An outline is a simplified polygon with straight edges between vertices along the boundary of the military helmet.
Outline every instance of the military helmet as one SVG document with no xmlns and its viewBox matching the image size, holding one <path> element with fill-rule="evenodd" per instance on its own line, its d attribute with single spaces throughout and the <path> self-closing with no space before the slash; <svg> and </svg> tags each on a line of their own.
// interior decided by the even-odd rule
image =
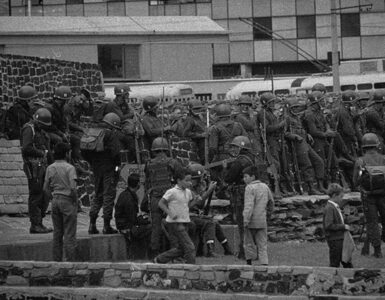
<svg viewBox="0 0 385 300">
<path fill-rule="evenodd" d="M 230 145 L 240 147 L 238 148 L 244 149 L 251 150 L 251 143 L 249 138 L 245 136 L 238 136 L 234 138 L 230 144 Z"/>
<path fill-rule="evenodd" d="M 252 106 L 252 101 L 250 97 L 251 96 L 245 95 L 243 95 L 239 98 L 238 103 L 240 105 L 248 105 Z"/>
<path fill-rule="evenodd" d="M 49 110 L 45 108 L 39 108 L 34 114 L 33 116 L 34 120 L 41 124 L 48 126 L 51 126 L 52 122 L 52 116 Z"/>
<path fill-rule="evenodd" d="M 54 97 L 54 98 L 62 100 L 69 100 L 72 96 L 72 92 L 69 86 L 60 86 L 55 90 Z"/>
<path fill-rule="evenodd" d="M 102 121 L 107 124 L 117 129 L 120 129 L 121 127 L 121 120 L 119 116 L 115 113 L 111 113 L 113 112 L 109 113 L 108 113 L 104 116 Z"/>
<path fill-rule="evenodd" d="M 269 92 L 264 92 L 260 97 L 260 101 L 263 106 L 267 106 L 271 103 L 277 100 L 278 99 L 273 93 Z"/>
<path fill-rule="evenodd" d="M 359 101 L 364 100 L 369 100 L 370 98 L 370 97 L 369 93 L 365 92 L 359 92 L 357 96 L 357 100 Z"/>
<path fill-rule="evenodd" d="M 325 96 L 321 93 L 323 92 L 317 91 L 313 91 L 312 93 L 308 95 L 308 99 L 310 103 L 310 105 L 314 104 L 319 103 L 319 101 Z"/>
<path fill-rule="evenodd" d="M 201 164 L 197 163 L 192 163 L 188 165 L 188 169 L 191 174 L 192 178 L 195 179 L 199 178 L 203 176 L 205 171 L 204 167 Z"/>
<path fill-rule="evenodd" d="M 131 91 L 130 87 L 126 84 L 117 84 L 116 86 L 115 84 L 114 90 L 114 94 L 117 95 L 121 95 L 129 93 Z"/>
<path fill-rule="evenodd" d="M 26 86 L 23 86 L 19 89 L 18 94 L 19 99 L 22 100 L 26 101 L 35 98 L 37 95 L 37 91 L 32 87 L 28 85 L 24 85 Z"/>
<path fill-rule="evenodd" d="M 312 92 L 317 91 L 321 92 L 322 93 L 326 93 L 326 88 L 324 84 L 320 83 L 315 83 L 317 84 L 314 84 L 312 88 Z"/>
<path fill-rule="evenodd" d="M 215 109 L 217 117 L 227 117 L 231 115 L 231 106 L 228 104 L 223 103 L 218 105 L 217 105 Z"/>
<path fill-rule="evenodd" d="M 374 91 L 371 98 L 374 102 L 379 102 L 377 103 L 384 102 L 385 94 L 384 90 L 378 90 Z"/>
<path fill-rule="evenodd" d="M 373 133 L 367 133 L 363 136 L 362 141 L 362 148 L 377 147 L 378 147 L 380 143 L 379 139 L 377 135 Z"/>
<path fill-rule="evenodd" d="M 143 100 L 142 104 L 145 111 L 153 110 L 158 104 L 158 99 L 152 96 L 146 96 Z"/>
<path fill-rule="evenodd" d="M 202 103 L 199 99 L 190 99 L 188 103 L 189 109 L 202 109 L 204 107 Z"/>
<path fill-rule="evenodd" d="M 347 90 L 342 93 L 342 101 L 346 103 L 350 103 L 354 102 L 357 98 L 357 94 L 352 90 Z"/>
<path fill-rule="evenodd" d="M 165 151 L 169 150 L 169 147 L 167 139 L 160 137 L 158 137 L 153 140 L 151 148 L 151 151 Z"/>
</svg>

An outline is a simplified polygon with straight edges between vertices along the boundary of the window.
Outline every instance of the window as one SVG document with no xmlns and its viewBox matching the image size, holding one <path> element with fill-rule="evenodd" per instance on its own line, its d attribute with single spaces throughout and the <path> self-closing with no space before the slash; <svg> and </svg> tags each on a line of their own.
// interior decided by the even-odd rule
<svg viewBox="0 0 385 300">
<path fill-rule="evenodd" d="M 372 89 L 372 84 L 370 83 L 366 83 L 362 84 L 358 84 L 357 87 L 358 90 L 365 90 Z"/>
<path fill-rule="evenodd" d="M 66 4 L 83 4 L 84 1 L 82 0 L 66 0 Z"/>
<path fill-rule="evenodd" d="M 214 65 L 213 68 L 213 78 L 215 79 L 232 78 L 236 76 L 240 75 L 240 66 L 239 64 L 235 64 L 233 65 L 230 64 L 226 65 Z"/>
<path fill-rule="evenodd" d="M 297 38 L 315 38 L 316 36 L 315 18 L 314 14 L 309 16 L 297 16 Z"/>
<path fill-rule="evenodd" d="M 341 85 L 341 91 L 353 90 L 354 91 L 356 90 L 356 86 L 354 84 L 352 85 Z"/>
<path fill-rule="evenodd" d="M 384 89 L 385 87 L 385 82 L 380 82 L 382 83 L 374 83 L 374 89 Z"/>
<path fill-rule="evenodd" d="M 136 79 L 140 79 L 139 54 L 139 45 L 98 45 L 98 61 L 101 66 L 104 78 L 117 78 Z"/>
<path fill-rule="evenodd" d="M 360 36 L 360 15 L 357 13 L 353 13 L 349 14 L 341 14 L 341 36 L 343 37 L 347 37 Z"/>
<path fill-rule="evenodd" d="M 176 4 L 180 4 L 197 3 L 211 3 L 212 0 L 149 0 L 149 4 L 150 6 L 159 5 Z"/>
<path fill-rule="evenodd" d="M 259 24 L 271 31 L 272 29 L 272 18 L 270 17 L 262 17 L 260 18 L 253 18 L 254 25 L 255 24 Z M 254 41 L 255 40 L 271 40 L 272 38 L 270 35 L 254 27 L 253 30 Z"/>
<path fill-rule="evenodd" d="M 32 6 L 36 6 L 43 5 L 43 0 L 32 0 L 31 3 Z"/>
</svg>

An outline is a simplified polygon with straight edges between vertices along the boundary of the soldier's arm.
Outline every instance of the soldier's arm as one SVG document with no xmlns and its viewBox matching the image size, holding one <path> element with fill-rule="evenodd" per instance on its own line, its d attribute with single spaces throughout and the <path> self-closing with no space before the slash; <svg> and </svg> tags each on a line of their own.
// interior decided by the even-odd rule
<svg viewBox="0 0 385 300">
<path fill-rule="evenodd" d="M 34 146 L 34 137 L 32 129 L 30 126 L 26 126 L 22 131 L 22 135 L 21 139 L 22 145 L 22 152 L 24 156 L 40 157 L 44 157 L 46 151 L 38 149 Z"/>
<path fill-rule="evenodd" d="M 319 138 L 326 138 L 326 137 L 325 133 L 317 129 L 316 125 L 315 124 L 315 119 L 312 115 L 308 114 L 306 115 L 305 115 L 303 120 L 306 126 L 308 132 L 314 139 L 314 137 Z"/>
<path fill-rule="evenodd" d="M 383 134 L 385 131 L 385 122 L 382 120 L 381 119 L 378 114 L 373 111 L 369 110 L 366 115 L 366 123 L 371 123 L 377 128 L 381 130 Z"/>
<path fill-rule="evenodd" d="M 158 122 L 154 123 L 151 119 L 147 118 L 143 118 L 142 123 L 142 125 L 147 135 L 151 137 L 156 137 L 161 136 L 162 132 L 162 126 L 157 126 L 159 125 Z"/>
<path fill-rule="evenodd" d="M 270 115 L 268 114 L 267 113 L 265 117 L 266 119 L 265 123 L 266 127 L 266 133 L 268 134 L 277 132 L 281 132 L 283 129 L 283 127 L 281 123 L 279 123 L 273 124 L 273 121 Z"/>
</svg>

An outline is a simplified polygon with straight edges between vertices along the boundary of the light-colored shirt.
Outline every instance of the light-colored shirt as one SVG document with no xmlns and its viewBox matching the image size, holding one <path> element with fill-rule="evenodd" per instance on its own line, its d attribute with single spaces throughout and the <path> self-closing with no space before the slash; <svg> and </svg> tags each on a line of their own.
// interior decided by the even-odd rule
<svg viewBox="0 0 385 300">
<path fill-rule="evenodd" d="M 52 193 L 52 195 L 59 195 L 70 196 L 72 195 L 72 191 L 76 190 L 76 183 L 75 181 L 77 178 L 75 167 L 63 160 L 58 160 L 52 164 L 47 167 L 45 178 L 44 189 L 49 189 Z"/>
<path fill-rule="evenodd" d="M 267 185 L 259 180 L 255 180 L 248 184 L 245 189 L 244 208 L 243 212 L 244 224 L 251 228 L 267 228 L 267 223 L 266 216 L 268 204 L 272 207 L 274 203 L 274 199 L 271 191 Z"/>
<path fill-rule="evenodd" d="M 174 223 L 190 223 L 189 210 L 189 203 L 193 198 L 192 193 L 190 189 L 181 189 L 178 185 L 166 191 L 166 193 L 162 196 L 166 200 L 169 210 L 178 217 L 174 220 L 168 215 L 165 222 Z"/>
<path fill-rule="evenodd" d="M 344 223 L 344 218 L 341 210 L 338 204 L 333 201 L 329 200 L 327 201 L 334 206 L 337 210 L 341 219 L 342 223 L 343 225 Z"/>
</svg>

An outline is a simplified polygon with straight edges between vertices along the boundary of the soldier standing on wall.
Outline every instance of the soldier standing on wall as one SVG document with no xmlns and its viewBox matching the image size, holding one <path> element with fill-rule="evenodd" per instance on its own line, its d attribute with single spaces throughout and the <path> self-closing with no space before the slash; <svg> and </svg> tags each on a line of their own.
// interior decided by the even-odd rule
<svg viewBox="0 0 385 300">
<path fill-rule="evenodd" d="M 42 222 L 46 212 L 49 203 L 49 199 L 43 192 L 43 188 L 46 169 L 48 165 L 53 162 L 52 154 L 50 150 L 50 139 L 48 135 L 45 131 L 51 124 L 51 114 L 46 108 L 40 108 L 35 113 L 32 120 L 24 125 L 21 131 L 21 140 L 22 154 L 24 162 L 24 168 L 28 181 L 29 195 L 28 202 L 28 206 L 30 221 L 31 222 L 30 233 L 47 233 L 52 232 L 52 229 L 45 227 Z"/>
<path fill-rule="evenodd" d="M 103 115 L 103 116 L 109 113 L 114 113 L 119 116 L 122 122 L 127 119 L 130 119 L 134 117 L 134 113 L 127 102 L 129 97 L 129 92 L 131 91 L 130 87 L 126 84 L 119 84 L 114 87 L 115 98 L 114 100 L 107 103 L 104 108 Z"/>
<path fill-rule="evenodd" d="M 152 231 L 151 234 L 151 247 L 152 255 L 155 256 L 161 253 L 162 233 L 162 228 L 161 224 L 163 216 L 163 213 L 158 205 L 159 201 L 167 190 L 172 186 L 172 182 L 175 171 L 181 168 L 180 164 L 172 158 L 168 157 L 169 147 L 167 140 L 161 137 L 158 137 L 153 140 L 151 148 L 154 158 L 147 162 L 145 167 L 146 185 L 145 185 L 147 200 L 142 202 L 141 207 L 142 211 L 149 211 L 151 216 Z M 147 203 L 148 207 L 145 207 Z"/>
</svg>

